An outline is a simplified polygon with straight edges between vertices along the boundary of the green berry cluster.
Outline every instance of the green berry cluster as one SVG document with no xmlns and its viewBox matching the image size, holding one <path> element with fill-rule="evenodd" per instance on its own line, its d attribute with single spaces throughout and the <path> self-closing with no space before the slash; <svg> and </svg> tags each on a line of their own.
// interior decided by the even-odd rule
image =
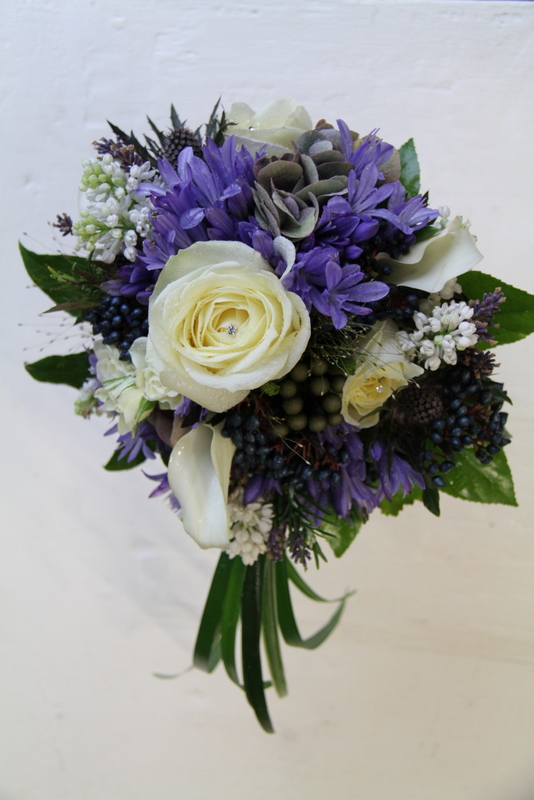
<svg viewBox="0 0 534 800">
<path fill-rule="evenodd" d="M 281 408 L 280 417 L 273 424 L 274 432 L 280 436 L 285 436 L 291 432 L 303 432 L 320 433 L 328 425 L 339 425 L 343 419 L 341 413 L 342 403 L 341 396 L 346 377 L 342 370 L 323 358 L 313 358 L 310 364 L 307 360 L 300 360 L 284 379 L 280 383 L 279 395 Z"/>
</svg>

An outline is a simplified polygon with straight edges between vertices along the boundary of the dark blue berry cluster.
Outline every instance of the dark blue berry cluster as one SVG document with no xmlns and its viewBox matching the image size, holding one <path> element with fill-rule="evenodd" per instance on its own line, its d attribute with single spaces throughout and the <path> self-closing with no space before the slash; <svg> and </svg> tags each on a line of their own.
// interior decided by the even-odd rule
<svg viewBox="0 0 534 800">
<path fill-rule="evenodd" d="M 106 296 L 99 305 L 88 313 L 85 318 L 92 326 L 94 335 L 102 334 L 104 344 L 116 346 L 120 353 L 120 360 L 129 360 L 129 350 L 135 339 L 148 335 L 148 307 L 140 305 L 134 298 L 116 297 Z"/>
<path fill-rule="evenodd" d="M 402 322 L 405 325 L 412 326 L 414 312 L 418 310 L 420 299 L 426 294 L 413 289 L 406 289 L 402 287 L 398 287 L 393 284 L 388 284 L 390 288 L 390 292 L 383 299 L 365 304 L 372 309 L 372 313 L 368 315 L 355 317 L 355 321 L 365 325 L 371 326 L 378 321 L 382 321 L 389 318 L 398 323 Z"/>
<path fill-rule="evenodd" d="M 455 467 L 454 453 L 460 453 L 467 447 L 473 447 L 477 459 L 483 464 L 489 464 L 495 455 L 511 440 L 506 437 L 504 430 L 508 415 L 501 411 L 503 405 L 502 392 L 502 385 L 487 379 L 477 379 L 471 369 L 459 366 L 451 369 L 448 374 L 451 382 L 442 388 L 444 411 L 442 416 L 430 424 L 429 439 L 437 449 L 425 451 L 425 470 L 436 488 L 442 488 L 446 485 L 442 475 L 447 473 Z M 445 455 L 444 461 L 439 457 Z"/>
<path fill-rule="evenodd" d="M 385 220 L 380 220 L 377 233 L 369 240 L 359 243 L 359 245 L 363 251 L 358 257 L 358 262 L 364 271 L 374 271 L 379 273 L 385 277 L 392 273 L 391 267 L 376 261 L 375 256 L 379 253 L 388 253 L 392 258 L 396 259 L 407 253 L 415 240 L 413 234 L 407 235 L 398 229 L 394 228 Z"/>
<path fill-rule="evenodd" d="M 233 472 L 238 479 L 251 477 L 260 472 L 266 479 L 273 479 L 299 490 L 305 489 L 307 481 L 313 480 L 325 487 L 336 487 L 340 481 L 339 464 L 347 461 L 349 456 L 346 450 L 337 448 L 332 444 L 327 443 L 323 445 L 318 437 L 304 437 L 296 435 L 282 439 L 274 433 L 268 420 L 247 407 L 229 412 L 221 432 L 223 436 L 230 438 L 236 447 L 233 463 Z"/>
</svg>

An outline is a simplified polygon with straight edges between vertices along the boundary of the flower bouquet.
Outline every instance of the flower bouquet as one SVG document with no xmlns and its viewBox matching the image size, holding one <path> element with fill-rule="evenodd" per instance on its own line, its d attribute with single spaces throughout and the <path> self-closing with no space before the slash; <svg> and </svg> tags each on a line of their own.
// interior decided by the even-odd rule
<svg viewBox="0 0 534 800">
<path fill-rule="evenodd" d="M 284 99 L 256 113 L 244 103 L 233 104 L 227 116 L 217 103 L 206 126 L 191 131 L 171 106 L 171 125 L 162 131 L 149 119 L 152 134 L 143 141 L 111 124 L 113 136 L 94 142 L 95 157 L 83 161 L 79 220 L 59 214 L 55 225 L 64 236 L 73 234 L 75 254 L 38 255 L 20 246 L 29 277 L 55 302 L 52 311 L 69 312 L 91 342 L 81 353 L 47 357 L 25 367 L 36 380 L 67 383 L 81 390 L 74 407 L 79 415 L 108 414 L 118 444 L 105 469 L 124 470 L 159 459 L 164 467 L 146 476 L 157 484 L 150 496 L 166 496 L 187 532 L 202 547 L 222 550 L 200 624 L 193 664 L 210 673 L 221 659 L 231 680 L 241 687 L 265 731 L 273 731 L 264 691 L 271 684 L 281 697 L 287 692 L 279 636 L 289 645 L 314 649 L 326 639 L 339 621 L 347 596 L 341 597 L 329 622 L 308 640 L 301 637 L 293 610 L 289 583 L 313 601 L 323 601 L 302 578 L 309 563 L 326 561 L 325 549 L 341 557 L 375 508 L 396 516 L 403 506 L 420 500 L 432 514 L 439 515 L 440 491 L 465 500 L 516 504 L 505 452 L 508 395 L 492 375 L 497 365 L 490 347 L 522 338 L 533 330 L 533 297 L 475 269 L 482 258 L 467 220 L 429 202 L 428 193 L 420 194 L 419 167 L 413 139 L 396 149 L 373 131 L 360 136 L 343 121 L 313 123 L 306 110 Z M 235 661 L 240 637 L 241 665 Z"/>
</svg>

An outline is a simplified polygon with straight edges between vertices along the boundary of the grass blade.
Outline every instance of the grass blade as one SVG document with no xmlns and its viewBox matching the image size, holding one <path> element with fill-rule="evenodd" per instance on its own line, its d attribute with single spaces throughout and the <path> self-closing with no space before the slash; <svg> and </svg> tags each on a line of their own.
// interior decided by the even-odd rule
<svg viewBox="0 0 534 800">
<path fill-rule="evenodd" d="M 261 617 L 264 646 L 274 687 L 279 697 L 287 696 L 287 687 L 280 647 L 278 632 L 278 618 L 276 600 L 276 581 L 275 564 L 270 559 L 265 559 L 263 579 L 263 591 Z"/>
<path fill-rule="evenodd" d="M 326 640 L 338 623 L 343 611 L 346 599 L 341 600 L 339 607 L 324 627 L 307 639 L 302 639 L 294 616 L 289 589 L 289 579 L 286 561 L 279 561 L 276 565 L 277 606 L 280 628 L 284 639 L 288 645 L 310 649 L 315 649 Z"/>
<path fill-rule="evenodd" d="M 237 557 L 232 560 L 230 577 L 222 611 L 221 634 L 221 649 L 222 659 L 227 673 L 231 680 L 242 688 L 238 676 L 235 661 L 235 647 L 236 631 L 241 611 L 241 601 L 246 570 L 241 557 Z"/>
<path fill-rule="evenodd" d="M 275 733 L 269 716 L 264 691 L 260 651 L 262 576 L 262 562 L 261 560 L 246 569 L 242 598 L 242 607 L 241 611 L 242 623 L 242 658 L 244 686 L 248 701 L 254 710 L 260 724 L 267 733 Z"/>
<path fill-rule="evenodd" d="M 221 657 L 221 624 L 222 612 L 231 572 L 231 562 L 227 554 L 223 552 L 220 557 L 212 582 L 201 620 L 194 650 L 193 661 L 195 667 L 207 672 L 212 672 Z"/>
</svg>

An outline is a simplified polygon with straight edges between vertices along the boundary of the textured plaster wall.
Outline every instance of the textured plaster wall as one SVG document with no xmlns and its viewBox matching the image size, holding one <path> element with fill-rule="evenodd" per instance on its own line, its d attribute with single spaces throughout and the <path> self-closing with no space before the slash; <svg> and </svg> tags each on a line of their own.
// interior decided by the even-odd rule
<svg viewBox="0 0 534 800">
<path fill-rule="evenodd" d="M 146 131 L 145 113 L 164 126 L 171 101 L 195 125 L 204 121 L 216 98 L 244 100 L 255 108 L 280 95 L 294 95 L 317 117 L 343 117 L 361 133 L 380 126 L 383 137 L 398 144 L 414 135 L 431 199 L 469 217 L 486 259 L 482 268 L 534 292 L 531 239 L 533 158 L 532 71 L 534 47 L 534 7 L 529 2 L 361 2 L 355 1 L 205 2 L 118 0 L 2 0 L 0 95 L 2 240 L 2 515 L 0 578 L 0 800 L 266 800 L 533 800 L 534 715 L 532 433 L 532 341 L 500 350 L 501 375 L 514 399 L 509 456 L 515 475 L 520 508 L 482 507 L 445 498 L 440 521 L 414 506 L 396 520 L 373 517 L 344 559 L 309 576 L 319 591 L 334 594 L 347 587 L 358 589 L 334 638 L 315 653 L 285 651 L 290 697 L 270 700 L 277 735 L 263 735 L 238 690 L 218 671 L 210 677 L 193 670 L 174 681 L 157 680 L 152 673 L 178 673 L 188 668 L 197 625 L 216 555 L 199 551 L 160 501 L 146 499 L 151 486 L 141 473 L 108 475 L 101 468 L 112 448 L 104 420 L 84 421 L 71 414 L 73 392 L 67 388 L 34 384 L 20 365 L 73 344 L 68 339 L 42 350 L 51 336 L 70 334 L 51 318 L 36 319 L 48 302 L 24 277 L 15 247 L 23 231 L 25 245 L 43 252 L 61 247 L 48 224 L 59 211 L 75 212 L 81 159 L 91 154 L 90 141 L 106 134 L 105 120 Z M 305 633 L 324 620 L 326 611 L 311 603 L 298 603 Z"/>
</svg>

